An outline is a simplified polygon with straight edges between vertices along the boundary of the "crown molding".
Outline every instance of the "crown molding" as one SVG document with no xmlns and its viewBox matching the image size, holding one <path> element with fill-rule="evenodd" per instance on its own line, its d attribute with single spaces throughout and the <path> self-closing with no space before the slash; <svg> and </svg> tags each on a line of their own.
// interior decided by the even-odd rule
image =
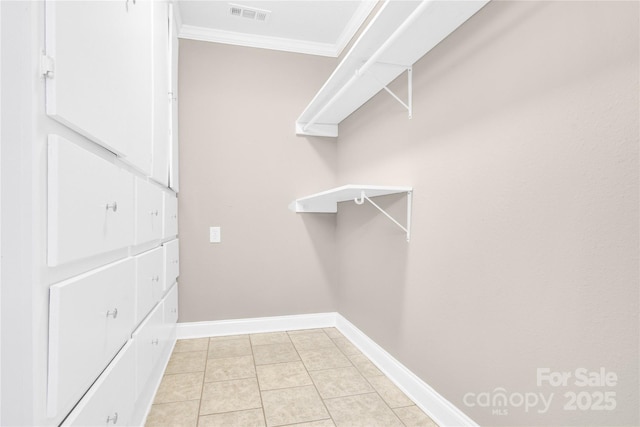
<svg viewBox="0 0 640 427">
<path fill-rule="evenodd" d="M 350 20 L 345 27 L 342 33 L 335 44 L 337 53 L 336 57 L 340 55 L 344 49 L 353 38 L 361 27 L 369 15 L 375 7 L 377 3 L 377 0 L 366 0 L 360 2 L 360 5 Z"/>
<path fill-rule="evenodd" d="M 234 45 L 267 49 L 332 57 L 336 57 L 337 47 L 332 44 L 312 42 L 298 40 L 241 33 L 200 27 L 183 24 L 179 32 L 179 38 L 186 39 L 220 43 Z"/>
<path fill-rule="evenodd" d="M 177 21 L 179 25 L 178 38 L 259 48 L 331 57 L 338 57 L 342 51 L 356 33 L 376 5 L 376 0 L 367 0 L 362 2 L 347 24 L 335 43 L 322 43 L 293 39 L 249 34 L 189 25 L 182 23 L 179 7 L 175 7 Z"/>
</svg>

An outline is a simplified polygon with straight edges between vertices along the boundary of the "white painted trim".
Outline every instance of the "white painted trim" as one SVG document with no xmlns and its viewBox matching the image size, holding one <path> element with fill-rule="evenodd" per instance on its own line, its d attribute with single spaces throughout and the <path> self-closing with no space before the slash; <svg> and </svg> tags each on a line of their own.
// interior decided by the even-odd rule
<svg viewBox="0 0 640 427">
<path fill-rule="evenodd" d="M 366 356 L 413 401 L 440 426 L 479 426 L 475 422 L 449 401 L 442 396 L 397 360 L 341 315 L 336 314 L 336 328 L 348 339 Z"/>
<path fill-rule="evenodd" d="M 242 33 L 201 27 L 183 24 L 179 29 L 178 38 L 221 43 L 234 45 L 267 49 L 331 57 L 337 57 L 338 53 L 338 47 L 334 44 L 313 42 L 282 38 Z"/>
<path fill-rule="evenodd" d="M 179 6 L 174 7 L 174 13 L 177 22 L 179 38 L 220 43 L 243 46 L 323 56 L 338 57 L 362 25 L 378 2 L 374 0 L 367 0 L 361 2 L 335 43 L 323 43 L 292 39 L 257 35 L 242 33 L 183 24 Z"/>
<path fill-rule="evenodd" d="M 384 374 L 440 426 L 479 426 L 475 422 L 454 405 L 442 396 L 341 315 L 335 312 L 311 314 L 229 320 L 182 323 L 177 324 L 177 339 L 185 339 L 244 334 L 320 328 L 335 327 L 381 370 Z"/>
<path fill-rule="evenodd" d="M 197 338 L 215 336 L 223 336 L 243 334 L 308 329 L 331 327 L 335 326 L 337 313 L 331 312 L 329 313 L 324 313 L 282 316 L 244 319 L 199 322 L 181 323 L 177 323 L 177 339 Z"/>
<path fill-rule="evenodd" d="M 377 0 L 364 0 L 366 1 L 361 1 L 356 11 L 341 33 L 335 45 L 337 54 L 336 57 L 340 55 L 344 49 L 353 38 L 366 19 L 377 4 Z"/>
<path fill-rule="evenodd" d="M 173 6 L 173 18 L 175 19 L 175 23 L 176 27 L 179 31 L 182 26 L 182 18 L 179 4 L 178 0 L 171 0 L 171 2 Z"/>
</svg>

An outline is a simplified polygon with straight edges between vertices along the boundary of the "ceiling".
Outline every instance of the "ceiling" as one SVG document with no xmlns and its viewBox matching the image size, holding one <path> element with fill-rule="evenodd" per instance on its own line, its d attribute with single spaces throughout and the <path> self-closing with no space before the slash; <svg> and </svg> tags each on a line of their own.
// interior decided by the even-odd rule
<svg viewBox="0 0 640 427">
<path fill-rule="evenodd" d="M 376 4 L 377 0 L 265 0 L 255 1 L 233 0 L 226 1 L 222 0 L 177 0 L 179 35 L 182 38 L 318 55 L 337 57 L 355 34 Z"/>
</svg>

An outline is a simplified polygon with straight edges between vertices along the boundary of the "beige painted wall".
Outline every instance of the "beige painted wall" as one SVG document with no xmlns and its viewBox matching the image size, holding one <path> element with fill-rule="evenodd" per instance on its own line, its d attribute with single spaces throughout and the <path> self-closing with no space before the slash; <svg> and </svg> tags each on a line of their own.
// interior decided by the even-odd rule
<svg viewBox="0 0 640 427">
<path fill-rule="evenodd" d="M 180 41 L 180 162 L 179 227 L 181 258 L 180 293 L 180 322 L 186 322 L 336 311 L 336 286 L 335 215 L 301 217 L 287 210 L 289 202 L 313 189 L 318 191 L 336 182 L 336 142 L 320 140 L 310 141 L 295 136 L 295 120 L 335 67 L 335 59 L 185 40 Z M 221 226 L 222 244 L 209 244 L 209 226 Z"/>
<path fill-rule="evenodd" d="M 493 2 L 414 67 L 414 119 L 409 121 L 399 105 L 383 92 L 341 124 L 339 140 L 295 137 L 292 124 L 337 64 L 333 59 L 182 40 L 180 64 L 181 175 L 180 212 L 181 262 L 180 322 L 339 311 L 444 396 L 482 425 L 585 425 L 638 424 L 638 310 L 638 147 L 639 127 L 638 2 Z M 350 182 L 414 186 L 413 240 L 407 244 L 401 231 L 370 207 L 344 203 L 338 215 L 295 215 L 285 208 L 293 198 Z M 468 393 L 493 392 L 501 386 L 508 393 L 554 393 L 548 413 L 507 406 L 508 415 L 492 415 L 491 408 L 466 405 L 462 398 Z M 579 367 L 616 372 L 617 386 L 596 388 L 562 387 L 536 386 L 537 368 L 574 372 Z M 565 411 L 566 392 L 601 392 L 614 390 L 617 407 L 614 411 Z M 379 198 L 379 202 L 402 219 L 405 213 L 404 197 Z M 223 244 L 208 244 L 208 226 L 221 225 Z M 407 92 L 403 76 L 391 86 L 400 94 Z"/>
<path fill-rule="evenodd" d="M 493 2 L 414 66 L 414 118 L 409 121 L 399 104 L 383 92 L 341 124 L 338 145 L 338 182 L 414 186 L 413 237 L 408 245 L 401 230 L 369 206 L 342 203 L 338 215 L 337 232 L 340 256 L 339 312 L 477 422 L 486 425 L 638 425 L 639 265 L 638 261 L 639 13 L 638 2 Z M 466 393 L 492 392 L 501 386 L 508 393 L 555 393 L 547 413 L 507 406 L 508 415 L 492 415 L 492 407 L 470 407 L 462 400 Z M 616 392 L 617 409 L 610 411 L 569 411 L 562 408 L 569 401 L 564 392 Z M 576 368 L 616 372 L 619 379 L 617 386 L 588 388 L 574 386 Z M 537 368 L 574 372 L 566 387 L 537 387 Z M 404 197 L 388 197 L 380 202 L 401 218 L 406 210 Z M 406 93 L 404 76 L 392 85 L 400 93 Z M 477 404 L 477 396 L 466 399 Z"/>
</svg>

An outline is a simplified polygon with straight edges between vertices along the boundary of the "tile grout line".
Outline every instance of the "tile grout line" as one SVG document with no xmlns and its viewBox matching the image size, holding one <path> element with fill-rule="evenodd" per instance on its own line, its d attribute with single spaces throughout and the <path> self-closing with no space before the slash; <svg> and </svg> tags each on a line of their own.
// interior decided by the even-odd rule
<svg viewBox="0 0 640 427">
<path fill-rule="evenodd" d="M 373 393 L 375 393 L 385 405 L 398 420 L 402 425 L 407 426 L 400 418 L 393 409 L 382 396 L 371 382 L 368 377 L 365 376 L 363 372 L 360 371 L 357 366 L 354 365 L 356 369 L 373 390 Z M 338 348 L 345 356 L 349 361 L 353 363 L 350 357 L 346 354 L 338 346 Z M 346 337 L 344 337 L 352 346 L 354 344 Z M 376 377 L 384 376 L 386 378 L 387 376 L 383 374 L 381 375 L 376 375 Z M 358 395 L 369 394 L 372 393 L 371 392 L 367 393 L 362 393 Z M 367 356 L 364 357 L 371 362 Z M 416 404 L 410 399 L 413 405 Z M 328 337 L 332 340 L 334 338 Z"/>
<path fill-rule="evenodd" d="M 298 350 L 292 342 L 294 349 L 296 353 L 300 359 L 304 368 L 308 375 L 311 380 L 312 384 L 318 395 L 322 404 L 326 411 L 329 416 L 329 418 L 335 427 L 337 425 L 331 414 L 331 413 L 326 405 L 325 400 L 320 393 L 314 381 L 312 375 L 311 377 L 310 372 L 299 354 Z M 321 331 L 328 336 L 323 329 L 318 329 Z M 289 331 L 287 333 L 290 339 Z"/>
<path fill-rule="evenodd" d="M 385 405 L 398 420 L 402 425 L 406 426 L 406 425 L 395 412 L 381 395 L 369 379 L 371 378 L 364 375 L 364 373 L 360 371 L 357 366 L 353 365 L 356 369 L 370 386 L 373 390 L 373 391 L 381 400 Z M 336 345 L 339 349 L 349 360 L 349 361 L 353 363 L 351 359 L 341 348 Z M 347 338 L 343 334 L 344 339 L 348 342 L 355 347 L 355 345 Z M 414 406 L 416 403 L 409 399 L 413 404 L 408 406 Z M 371 363 L 370 359 L 365 355 L 364 357 Z M 381 376 L 387 377 L 383 372 Z M 366 394 L 370 394 L 368 393 L 363 393 L 359 395 Z M 333 342 L 334 339 L 330 337 Z M 378 375 L 374 377 L 379 377 Z M 364 354 L 360 352 L 360 354 Z"/>
<path fill-rule="evenodd" d="M 395 412 L 381 395 L 369 379 L 370 377 L 365 376 L 363 372 L 356 366 L 351 359 L 335 342 L 333 337 L 329 336 L 330 339 L 343 354 L 352 364 L 373 390 L 373 392 L 363 393 L 352 395 L 353 396 L 375 393 L 382 401 L 396 418 L 399 420 L 402 425 L 406 425 Z M 340 333 L 341 337 L 337 338 L 343 338 L 350 344 L 355 347 L 355 346 L 350 340 Z M 406 407 L 415 406 L 415 402 L 409 399 L 413 404 Z M 364 356 L 369 362 L 371 362 L 368 357 Z M 383 374 L 379 376 L 387 376 Z M 334 397 L 337 398 L 342 398 L 340 397 Z M 346 395 L 342 397 L 347 397 Z M 360 354 L 364 354 L 360 352 Z"/>
<path fill-rule="evenodd" d="M 292 335 L 298 335 L 303 331 L 297 331 L 293 334 L 289 331 L 284 331 L 289 342 L 287 343 L 270 343 L 254 345 L 250 334 L 237 335 L 228 339 L 249 339 L 250 354 L 254 371 L 253 376 L 241 378 L 234 378 L 234 380 L 255 378 L 258 389 L 260 401 L 260 407 L 266 427 L 267 425 L 267 419 L 264 405 L 263 392 L 277 390 L 282 390 L 298 388 L 304 386 L 291 386 L 266 390 L 262 390 L 260 386 L 260 381 L 257 374 L 258 368 L 255 358 L 254 347 L 259 347 L 262 345 L 285 344 L 290 344 L 299 360 L 270 363 L 259 366 L 276 365 L 284 365 L 290 363 L 301 363 L 305 372 L 311 381 L 311 383 L 328 415 L 328 418 L 317 419 L 290 424 L 292 426 L 309 422 L 319 422 L 323 420 L 329 420 L 335 425 L 337 425 L 326 405 L 328 400 L 341 399 L 353 396 L 359 396 L 371 394 L 375 394 L 384 404 L 397 420 L 404 426 L 409 426 L 394 410 L 399 409 L 417 407 L 416 403 L 400 390 L 399 390 L 402 395 L 408 398 L 410 404 L 394 407 L 383 397 L 373 384 L 372 380 L 381 377 L 388 378 L 383 372 L 381 375 L 367 376 L 355 364 L 347 353 L 348 349 L 344 351 L 336 342 L 336 340 L 344 340 L 353 346 L 352 342 L 338 331 L 340 335 L 334 338 L 322 328 L 304 330 L 304 333 L 327 336 L 332 344 L 332 346 L 322 346 L 310 348 L 306 350 L 314 350 L 322 348 L 329 348 L 336 347 L 339 351 L 349 361 L 349 366 L 333 368 L 324 368 L 310 371 L 300 355 L 300 351 L 291 338 Z M 336 396 L 325 399 L 320 393 L 311 373 L 328 371 L 336 369 L 346 369 L 349 368 L 355 368 L 358 373 L 372 389 L 371 391 L 341 396 Z M 162 375 L 165 377 L 170 377 L 184 374 L 197 373 L 202 372 L 202 379 L 200 395 L 200 399 L 188 399 L 182 400 L 179 402 L 185 402 L 198 400 L 198 404 L 196 422 L 196 426 L 200 425 L 201 411 L 203 403 L 204 391 L 207 381 L 205 381 L 209 360 L 209 353 L 212 347 L 212 339 L 217 337 L 207 337 L 207 344 L 205 354 L 205 358 L 204 371 L 179 372 Z M 241 412 L 244 410 L 232 410 L 219 413 L 228 413 Z M 371 360 L 364 353 L 359 352 L 364 358 L 371 363 Z M 241 358 L 247 356 L 230 356 L 225 359 Z M 229 381 L 227 380 L 219 380 L 217 381 L 208 381 L 211 383 Z"/>
<path fill-rule="evenodd" d="M 197 416 L 196 423 L 196 427 L 200 425 L 200 419 L 201 415 L 200 414 L 204 392 L 205 381 L 206 375 L 207 366 L 209 358 L 209 354 L 210 338 L 208 338 L 207 341 L 207 348 L 205 356 L 206 356 L 205 361 L 205 366 L 202 379 L 202 383 L 200 397 L 198 404 Z"/>
<path fill-rule="evenodd" d="M 256 380 L 258 388 L 258 393 L 260 398 L 261 408 L 265 426 L 267 426 L 267 419 L 264 404 L 262 392 L 260 385 L 260 381 L 257 372 L 257 367 L 256 363 L 253 349 L 254 345 L 251 339 L 251 334 L 247 334 L 249 338 L 249 342 L 251 351 L 251 356 L 252 358 L 255 375 Z"/>
</svg>

